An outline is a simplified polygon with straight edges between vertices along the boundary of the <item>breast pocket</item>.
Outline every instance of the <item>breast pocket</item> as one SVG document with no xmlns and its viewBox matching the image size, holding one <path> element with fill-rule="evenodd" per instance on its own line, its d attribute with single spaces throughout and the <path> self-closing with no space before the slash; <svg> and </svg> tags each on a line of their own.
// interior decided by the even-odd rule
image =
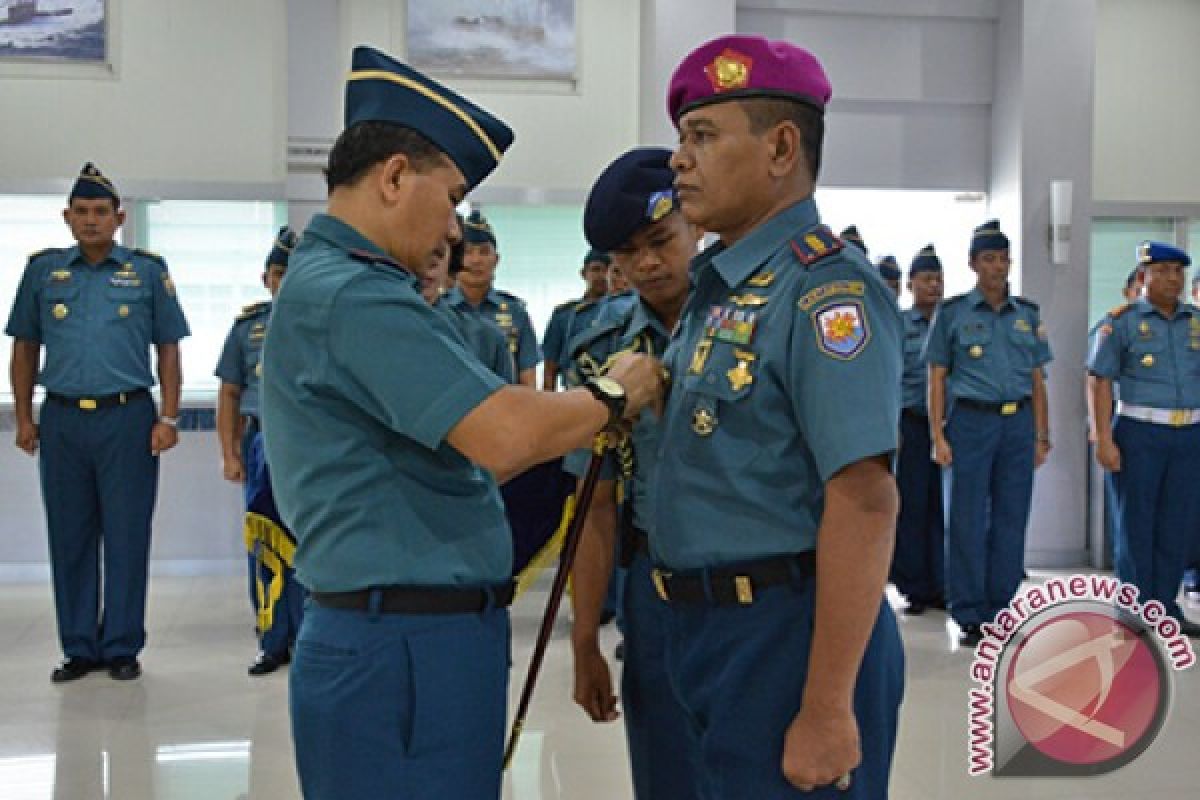
<svg viewBox="0 0 1200 800">
<path fill-rule="evenodd" d="M 1125 361 L 1124 372 L 1139 381 L 1165 381 L 1169 379 L 1166 361 L 1168 357 L 1165 339 L 1161 337 L 1145 338 L 1138 337 L 1130 344 Z"/>
<path fill-rule="evenodd" d="M 106 310 L 107 319 L 118 321 L 139 321 L 148 318 L 150 313 L 150 294 L 144 287 L 109 286 L 105 288 Z"/>
<path fill-rule="evenodd" d="M 680 454 L 681 459 L 694 466 L 710 468 L 738 469 L 748 464 L 760 451 L 751 400 L 763 379 L 764 366 L 758 353 L 716 342 L 700 371 L 689 369 L 680 388 L 685 392 L 684 408 L 686 416 L 684 423 L 689 429 Z"/>
<path fill-rule="evenodd" d="M 1035 365 L 1040 347 L 1040 343 L 1035 332 L 1031 328 L 1013 328 L 1008 331 L 1008 339 L 1011 346 L 1013 365 L 1030 369 Z"/>
<path fill-rule="evenodd" d="M 43 326 L 65 323 L 72 315 L 78 315 L 82 310 L 79 306 L 80 287 L 76 285 L 52 285 L 44 287 L 41 293 L 40 312 Z"/>
<path fill-rule="evenodd" d="M 993 345 L 992 331 L 990 326 L 968 324 L 959 328 L 956 338 L 956 354 L 960 359 L 969 360 L 978 360 L 988 356 Z"/>
</svg>

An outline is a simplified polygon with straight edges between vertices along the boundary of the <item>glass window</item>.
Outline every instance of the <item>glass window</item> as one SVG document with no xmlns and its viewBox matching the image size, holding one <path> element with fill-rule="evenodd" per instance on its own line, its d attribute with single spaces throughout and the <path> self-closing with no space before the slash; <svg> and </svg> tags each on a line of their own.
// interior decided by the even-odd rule
<svg viewBox="0 0 1200 800">
<path fill-rule="evenodd" d="M 278 228 L 286 222 L 286 205 L 278 202 L 168 201 L 147 202 L 139 206 L 138 244 L 165 257 L 193 334 L 182 343 L 184 390 L 191 394 L 215 391 L 218 382 L 213 374 L 220 351 L 233 320 L 243 305 L 268 298 L 262 282 L 263 266 Z"/>
<path fill-rule="evenodd" d="M 74 241 L 62 217 L 66 202 L 61 196 L 0 195 L 0 297 L 4 297 L 3 322 L 7 323 L 9 311 L 30 254 L 49 247 L 70 247 Z M 4 336 L 5 362 L 11 347 L 11 339 Z M 9 388 L 5 380 L 3 393 L 8 394 Z"/>
<path fill-rule="evenodd" d="M 1097 218 L 1092 220 L 1091 235 L 1091 264 L 1089 272 L 1089 323 L 1096 323 L 1107 311 L 1124 302 L 1122 291 L 1129 273 L 1135 265 L 1135 251 L 1138 244 L 1145 239 L 1175 242 L 1175 221 L 1170 218 Z"/>
</svg>

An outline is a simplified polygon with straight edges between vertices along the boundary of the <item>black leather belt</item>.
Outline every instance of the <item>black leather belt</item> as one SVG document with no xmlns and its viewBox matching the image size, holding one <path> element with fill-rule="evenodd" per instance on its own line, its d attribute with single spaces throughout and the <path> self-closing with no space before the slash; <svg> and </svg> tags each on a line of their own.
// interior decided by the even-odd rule
<svg viewBox="0 0 1200 800">
<path fill-rule="evenodd" d="M 378 595 L 378 612 L 392 614 L 441 614 L 478 613 L 490 608 L 505 608 L 512 604 L 516 586 L 514 582 L 487 588 L 403 586 L 392 586 L 346 592 L 311 592 L 311 599 L 320 606 L 331 609 L 365 611 L 372 610 L 372 595 Z"/>
<path fill-rule="evenodd" d="M 816 556 L 814 550 L 795 555 L 774 557 L 742 564 L 677 573 L 654 568 L 651 576 L 659 597 L 666 602 L 674 604 L 750 605 L 754 602 L 756 591 L 783 584 L 800 584 L 814 576 L 816 568 Z"/>
<path fill-rule="evenodd" d="M 142 388 L 134 390 L 104 396 L 82 397 L 68 396 L 50 392 L 46 394 L 47 400 L 63 406 L 89 411 L 104 409 L 124 405 L 150 394 L 148 389 Z"/>
<path fill-rule="evenodd" d="M 1030 398 L 1026 397 L 1016 401 L 1001 403 L 991 403 L 968 398 L 956 398 L 953 404 L 976 410 L 1008 416 L 1015 414 L 1030 403 Z"/>
</svg>

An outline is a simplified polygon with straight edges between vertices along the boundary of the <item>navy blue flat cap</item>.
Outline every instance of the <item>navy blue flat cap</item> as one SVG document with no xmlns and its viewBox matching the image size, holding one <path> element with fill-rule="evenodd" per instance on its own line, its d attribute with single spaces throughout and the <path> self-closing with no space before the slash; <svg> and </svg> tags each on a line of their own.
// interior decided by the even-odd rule
<svg viewBox="0 0 1200 800">
<path fill-rule="evenodd" d="M 496 247 L 497 243 L 492 227 L 480 211 L 474 210 L 463 223 L 463 244 L 478 244 L 489 243 Z"/>
<path fill-rule="evenodd" d="M 662 148 L 643 147 L 630 150 L 612 162 L 595 181 L 587 199 L 584 215 L 584 232 L 589 244 L 595 249 L 609 251 L 625 246 L 638 230 L 665 217 L 678 206 L 673 186 L 675 175 L 669 164 L 672 151 Z"/>
<path fill-rule="evenodd" d="M 1007 236 L 1001 231 L 999 220 L 990 220 L 974 229 L 968 256 L 973 257 L 984 250 L 1009 250 L 1010 242 Z"/>
<path fill-rule="evenodd" d="M 940 260 L 937 255 L 933 244 L 928 244 L 919 251 L 912 261 L 910 266 L 909 273 L 910 278 L 915 275 L 924 272 L 942 272 L 943 268 Z"/>
<path fill-rule="evenodd" d="M 583 262 L 585 266 L 590 263 L 597 262 L 607 265 L 611 263 L 611 255 L 606 251 L 591 248 L 587 253 Z"/>
<path fill-rule="evenodd" d="M 1147 240 L 1139 244 L 1137 248 L 1137 260 L 1139 265 L 1144 265 L 1156 262 L 1175 261 L 1179 262 L 1185 267 L 1190 266 L 1191 260 L 1186 251 L 1166 243 Z"/>
<path fill-rule="evenodd" d="M 514 134 L 503 122 L 475 104 L 410 67 L 371 47 L 359 46 L 353 51 L 352 70 L 347 80 L 345 102 L 345 128 L 366 121 L 390 122 L 410 128 L 426 137 L 447 155 L 463 173 L 469 189 L 474 188 L 496 168 L 503 154 L 513 142 Z"/>
<path fill-rule="evenodd" d="M 866 256 L 868 252 L 868 249 L 860 233 L 855 225 L 850 225 L 839 234 L 839 238 L 855 246 Z"/>
<path fill-rule="evenodd" d="M 119 204 L 120 200 L 114 184 L 95 167 L 93 163 L 87 162 L 81 170 L 79 175 L 68 196 L 68 203 L 75 198 L 110 198 Z"/>
<path fill-rule="evenodd" d="M 902 274 L 897 261 L 895 257 L 891 255 L 886 255 L 878 262 L 878 269 L 882 277 L 886 280 L 899 280 Z"/>
<path fill-rule="evenodd" d="M 296 233 L 287 225 L 280 228 L 266 261 L 265 266 L 268 270 L 273 264 L 286 269 L 291 252 L 294 248 L 297 240 Z"/>
</svg>

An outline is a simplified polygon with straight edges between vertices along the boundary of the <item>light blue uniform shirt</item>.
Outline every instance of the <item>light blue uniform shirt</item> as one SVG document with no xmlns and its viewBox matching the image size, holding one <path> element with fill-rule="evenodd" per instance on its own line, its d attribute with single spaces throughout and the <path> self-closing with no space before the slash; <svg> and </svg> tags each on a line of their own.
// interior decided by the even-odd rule
<svg viewBox="0 0 1200 800">
<path fill-rule="evenodd" d="M 656 314 L 643 302 L 639 302 L 621 319 L 613 319 L 594 328 L 591 340 L 581 340 L 580 344 L 590 363 L 603 368 L 615 354 L 625 351 L 647 353 L 661 358 L 670 340 L 670 335 Z M 658 454 L 661 425 L 653 409 L 644 409 L 633 426 L 631 440 L 632 474 L 624 477 L 630 477 L 630 496 L 633 502 L 633 525 L 648 533 L 653 525 L 653 474 Z M 564 461 L 564 470 L 582 478 L 592 455 L 590 450 L 580 450 L 569 454 Z M 611 479 L 621 476 L 621 453 L 611 448 L 606 454 L 600 478 Z M 585 368 L 584 373 L 591 374 L 597 370 Z"/>
<path fill-rule="evenodd" d="M 570 359 L 568 344 L 578 335 L 591 329 L 599 320 L 606 298 L 602 297 L 595 299 L 578 299 L 561 304 L 555 308 L 547 325 L 541 348 L 546 358 L 555 361 L 560 367 Z"/>
<path fill-rule="evenodd" d="M 1144 297 L 1107 315 L 1093 332 L 1088 363 L 1088 371 L 1119 384 L 1121 400 L 1132 404 L 1164 409 L 1200 409 L 1200 310 L 1191 304 L 1180 303 L 1174 317 L 1168 320 Z"/>
<path fill-rule="evenodd" d="M 1032 372 L 1051 361 L 1052 357 L 1036 304 L 1019 297 L 1009 296 L 998 311 L 991 308 L 978 288 L 940 303 L 934 318 L 925 355 L 926 363 L 947 368 L 947 399 L 966 399 L 995 404 L 1020 401 L 1032 395 Z"/>
<path fill-rule="evenodd" d="M 108 256 L 97 265 L 88 264 L 78 246 L 43 251 L 30 258 L 16 295 L 6 330 L 8 336 L 45 345 L 45 361 L 37 381 L 49 391 L 70 396 L 101 396 L 154 386 L 149 355 L 150 345 L 175 344 L 190 333 L 164 260 L 150 253 L 114 245 Z"/>
<path fill-rule="evenodd" d="M 844 466 L 896 450 L 901 394 L 903 327 L 893 294 L 859 250 L 839 246 L 827 228 L 820 228 L 816 204 L 810 199 L 784 210 L 729 248 L 717 243 L 698 256 L 693 265 L 694 289 L 666 357 L 673 381 L 664 417 L 655 480 L 651 545 L 653 559 L 671 569 L 696 568 L 813 550 L 824 506 L 824 484 Z"/>
<path fill-rule="evenodd" d="M 502 582 L 511 578 L 512 538 L 494 479 L 446 443 L 446 436 L 459 421 L 505 383 L 476 359 L 445 315 L 426 304 L 417 280 L 356 230 L 330 215 L 316 216 L 289 260 L 289 272 L 275 301 L 263 372 L 263 426 L 276 499 L 282 516 L 299 541 L 295 561 L 299 580 L 312 591 L 347 591 L 387 585 L 478 585 Z"/>
<path fill-rule="evenodd" d="M 533 368 L 542 360 L 542 354 L 529 316 L 521 299 L 509 293 L 491 288 L 477 307 L 472 305 L 459 288 L 455 287 L 446 294 L 445 302 L 452 307 L 465 313 L 473 313 L 481 315 L 496 325 L 505 335 L 518 372 Z"/>
<path fill-rule="evenodd" d="M 214 374 L 224 383 L 240 387 L 239 414 L 257 416 L 260 410 L 259 395 L 260 391 L 262 354 L 270 319 L 271 303 L 267 301 L 246 307 L 236 320 L 227 336 Z"/>
<path fill-rule="evenodd" d="M 931 320 L 914 307 L 902 312 L 904 328 L 903 408 L 913 410 L 923 415 L 927 414 L 927 391 L 928 371 L 924 356 L 925 346 L 931 327 Z"/>
</svg>

